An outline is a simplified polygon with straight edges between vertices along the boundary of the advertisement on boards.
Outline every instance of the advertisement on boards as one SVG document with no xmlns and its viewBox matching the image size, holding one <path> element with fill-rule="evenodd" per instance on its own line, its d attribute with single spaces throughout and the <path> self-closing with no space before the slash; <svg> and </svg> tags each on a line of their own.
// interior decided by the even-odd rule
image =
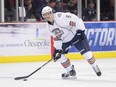
<svg viewBox="0 0 116 87">
<path fill-rule="evenodd" d="M 26 56 L 31 55 L 41 55 L 50 54 L 51 52 L 51 41 L 50 43 L 51 38 L 48 34 L 48 32 L 46 30 L 47 27 L 45 23 L 32 23 L 34 24 L 30 23 L 32 24 L 0 24 L 0 56 L 21 56 L 28 55 Z"/>
<path fill-rule="evenodd" d="M 87 38 L 89 42 L 90 47 L 92 51 L 116 51 L 116 22 L 86 22 L 85 24 L 86 28 L 85 33 L 87 36 Z M 69 51 L 72 52 L 77 52 L 78 50 L 74 47 Z"/>
</svg>

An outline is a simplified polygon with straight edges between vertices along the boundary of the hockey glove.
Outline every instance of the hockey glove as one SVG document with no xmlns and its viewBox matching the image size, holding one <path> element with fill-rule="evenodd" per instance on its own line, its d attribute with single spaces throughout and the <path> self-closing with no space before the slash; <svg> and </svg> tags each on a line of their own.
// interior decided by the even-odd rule
<svg viewBox="0 0 116 87">
<path fill-rule="evenodd" d="M 55 63 L 59 58 L 61 58 L 61 55 L 63 51 L 61 50 L 59 50 L 55 49 L 53 55 L 53 59 Z"/>
<path fill-rule="evenodd" d="M 86 38 L 84 31 L 80 30 L 78 30 L 77 33 L 78 38 L 81 40 L 87 39 Z"/>
</svg>

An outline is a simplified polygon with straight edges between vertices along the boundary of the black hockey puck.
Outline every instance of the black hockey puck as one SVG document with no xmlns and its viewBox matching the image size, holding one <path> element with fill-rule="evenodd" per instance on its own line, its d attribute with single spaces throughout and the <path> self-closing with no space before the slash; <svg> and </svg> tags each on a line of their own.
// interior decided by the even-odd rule
<svg viewBox="0 0 116 87">
<path fill-rule="evenodd" d="M 27 79 L 23 79 L 23 81 L 27 81 Z"/>
</svg>

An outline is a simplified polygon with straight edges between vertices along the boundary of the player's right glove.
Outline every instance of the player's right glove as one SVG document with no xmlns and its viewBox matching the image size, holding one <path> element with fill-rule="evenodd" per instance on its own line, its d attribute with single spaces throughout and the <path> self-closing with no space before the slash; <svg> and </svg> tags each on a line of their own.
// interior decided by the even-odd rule
<svg viewBox="0 0 116 87">
<path fill-rule="evenodd" d="M 55 63 L 59 58 L 61 58 L 61 55 L 63 51 L 61 50 L 59 50 L 55 49 L 53 55 L 53 59 Z"/>
</svg>

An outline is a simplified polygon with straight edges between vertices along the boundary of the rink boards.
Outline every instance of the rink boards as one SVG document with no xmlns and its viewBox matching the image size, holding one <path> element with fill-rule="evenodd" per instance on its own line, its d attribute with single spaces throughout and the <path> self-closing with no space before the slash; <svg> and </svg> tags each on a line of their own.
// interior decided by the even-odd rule
<svg viewBox="0 0 116 87">
<path fill-rule="evenodd" d="M 19 23 L 21 24 L 15 23 L 8 23 L 6 24 L 0 24 L 0 62 L 20 62 L 39 61 L 45 61 L 50 59 L 51 57 L 51 53 L 53 53 L 51 49 L 53 49 L 53 46 L 50 44 L 54 44 L 53 43 L 51 39 L 51 35 L 50 37 L 47 30 L 48 27 L 46 23 Z M 86 30 L 85 32 L 87 36 L 89 43 L 90 46 L 93 53 L 96 58 L 116 58 L 116 23 L 114 22 L 85 22 Z M 78 51 L 75 47 L 72 47 L 67 55 L 68 58 L 73 59 L 71 60 L 83 59 L 83 56 L 80 55 Z"/>
</svg>

